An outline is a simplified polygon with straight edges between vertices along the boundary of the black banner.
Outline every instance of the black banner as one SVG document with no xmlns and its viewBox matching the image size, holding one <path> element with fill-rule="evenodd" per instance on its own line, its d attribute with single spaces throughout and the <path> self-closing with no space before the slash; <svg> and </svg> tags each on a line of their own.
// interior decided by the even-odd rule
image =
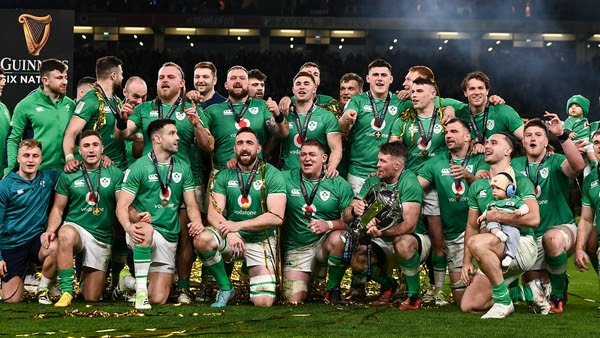
<svg viewBox="0 0 600 338">
<path fill-rule="evenodd" d="M 41 61 L 50 58 L 54 58 L 64 61 L 69 66 L 68 73 L 69 84 L 67 90 L 68 96 L 72 91 L 72 87 L 77 84 L 72 72 L 74 36 L 73 30 L 74 20 L 74 12 L 67 10 L 24 10 L 0 10 L 0 22 L 2 22 L 2 34 L 0 34 L 0 65 L 5 71 L 6 84 L 0 99 L 8 107 L 12 114 L 14 106 L 29 93 L 37 88 L 41 83 L 39 76 L 39 68 Z"/>
</svg>

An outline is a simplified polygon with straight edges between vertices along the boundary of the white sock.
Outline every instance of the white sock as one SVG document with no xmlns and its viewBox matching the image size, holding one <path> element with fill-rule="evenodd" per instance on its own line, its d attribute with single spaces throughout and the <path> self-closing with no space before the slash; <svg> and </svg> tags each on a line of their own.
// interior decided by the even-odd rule
<svg viewBox="0 0 600 338">
<path fill-rule="evenodd" d="M 132 276 L 128 275 L 123 279 L 124 283 L 124 287 L 129 290 L 136 290 L 136 278 Z"/>
<path fill-rule="evenodd" d="M 48 288 L 50 285 L 52 281 L 52 279 L 49 279 L 42 275 L 41 280 L 40 278 L 39 288 Z"/>
</svg>

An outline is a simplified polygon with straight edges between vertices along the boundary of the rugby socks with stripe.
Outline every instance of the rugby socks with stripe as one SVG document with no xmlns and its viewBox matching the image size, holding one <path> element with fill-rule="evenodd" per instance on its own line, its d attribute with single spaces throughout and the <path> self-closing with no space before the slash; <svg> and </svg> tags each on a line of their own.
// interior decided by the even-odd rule
<svg viewBox="0 0 600 338">
<path fill-rule="evenodd" d="M 232 285 L 228 277 L 225 267 L 225 263 L 222 259 L 221 253 L 216 250 L 212 250 L 212 251 L 205 253 L 198 254 L 203 262 L 203 266 L 206 267 L 207 271 L 214 277 L 218 285 L 220 290 L 227 291 L 232 290 Z"/>
<path fill-rule="evenodd" d="M 409 260 L 405 260 L 400 258 L 397 259 L 398 264 L 401 268 L 403 272 L 407 284 L 408 292 L 408 296 L 418 295 L 420 298 L 420 285 L 419 262 L 419 256 L 416 252 Z"/>
<path fill-rule="evenodd" d="M 509 295 L 509 292 L 505 282 L 503 280 L 499 285 L 493 286 L 492 287 L 492 296 L 494 303 L 502 304 L 504 305 L 508 305 L 511 303 L 511 299 Z"/>
<path fill-rule="evenodd" d="M 530 285 L 524 284 L 526 285 L 518 285 L 509 289 L 509 293 L 510 299 L 514 302 L 512 303 L 517 303 L 522 301 L 526 301 L 531 302 L 533 299 L 533 294 L 529 286 Z"/>
<path fill-rule="evenodd" d="M 553 295 L 562 298 L 566 287 L 566 274 L 568 258 L 568 255 L 566 251 L 564 251 L 557 256 L 551 257 L 547 255 L 545 257 L 546 265 L 546 269 L 549 274 L 552 288 L 551 295 Z"/>
<path fill-rule="evenodd" d="M 149 269 L 151 262 L 151 246 L 143 247 L 134 245 L 133 251 L 134 263 L 135 267 L 136 279 L 136 293 L 142 292 L 147 293 L 147 277 Z"/>
<path fill-rule="evenodd" d="M 342 257 L 333 254 L 329 254 L 328 261 L 329 278 L 327 282 L 327 290 L 330 290 L 340 285 L 345 273 L 347 266 L 342 264 Z"/>
<path fill-rule="evenodd" d="M 73 282 L 74 268 L 68 268 L 70 269 L 61 270 L 63 269 L 58 269 L 59 288 L 62 292 L 66 292 L 73 296 Z"/>
</svg>

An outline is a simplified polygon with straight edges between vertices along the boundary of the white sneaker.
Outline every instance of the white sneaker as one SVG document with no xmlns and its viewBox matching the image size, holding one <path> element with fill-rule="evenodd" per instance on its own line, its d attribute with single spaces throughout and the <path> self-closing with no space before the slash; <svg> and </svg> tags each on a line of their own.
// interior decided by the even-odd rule
<svg viewBox="0 0 600 338">
<path fill-rule="evenodd" d="M 40 280 L 38 278 L 37 279 L 35 274 L 30 274 L 32 275 L 26 275 L 24 281 L 24 287 L 26 291 L 31 292 L 36 292 L 37 288 L 39 285 Z"/>
<path fill-rule="evenodd" d="M 434 297 L 435 299 L 435 305 L 438 306 L 443 306 L 448 305 L 448 302 L 443 298 L 439 295 L 438 295 Z"/>
<path fill-rule="evenodd" d="M 178 294 L 177 303 L 181 304 L 185 304 L 187 305 L 192 303 L 192 298 L 193 300 L 194 296 L 189 289 L 177 289 Z"/>
<path fill-rule="evenodd" d="M 435 301 L 436 296 L 435 294 L 434 287 L 430 285 L 425 293 L 422 298 L 422 302 L 427 302 L 427 303 Z"/>
<path fill-rule="evenodd" d="M 513 258 L 509 256 L 505 256 L 501 263 L 502 267 L 505 268 L 509 267 L 513 260 Z"/>
<path fill-rule="evenodd" d="M 38 288 L 38 300 L 39 304 L 47 305 L 51 305 L 53 304 L 49 294 L 49 292 L 48 288 Z"/>
<path fill-rule="evenodd" d="M 542 285 L 541 281 L 539 279 L 535 279 L 528 283 L 533 295 L 533 298 L 532 302 L 534 306 L 534 311 L 539 310 L 542 315 L 547 315 L 550 310 L 550 305 L 545 295 Z"/>
<path fill-rule="evenodd" d="M 139 310 L 147 310 L 151 309 L 151 305 L 150 304 L 146 293 L 144 292 L 140 292 L 136 294 L 135 304 L 135 308 Z"/>
<path fill-rule="evenodd" d="M 500 304 L 501 303 L 496 303 L 492 306 L 489 311 L 480 318 L 485 319 L 491 319 L 489 318 L 497 319 L 501 319 L 507 317 L 513 313 L 514 311 L 514 306 L 512 302 L 508 305 Z"/>
</svg>

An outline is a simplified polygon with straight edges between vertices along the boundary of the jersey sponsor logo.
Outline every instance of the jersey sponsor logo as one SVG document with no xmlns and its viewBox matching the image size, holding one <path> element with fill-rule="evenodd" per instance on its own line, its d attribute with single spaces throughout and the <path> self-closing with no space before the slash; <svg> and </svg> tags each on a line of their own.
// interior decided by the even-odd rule
<svg viewBox="0 0 600 338">
<path fill-rule="evenodd" d="M 370 112 L 372 113 L 373 111 L 371 105 L 364 105 L 362 109 L 362 111 L 366 112 Z"/>
<path fill-rule="evenodd" d="M 229 116 L 233 115 L 233 112 L 229 109 L 227 109 L 223 111 L 223 115 L 225 116 Z"/>
<path fill-rule="evenodd" d="M 42 112 L 45 110 L 41 107 L 36 107 L 36 112 Z"/>
<path fill-rule="evenodd" d="M 148 180 L 151 182 L 157 182 L 158 180 L 158 175 L 154 173 L 149 175 L 148 176 Z"/>
<path fill-rule="evenodd" d="M 235 127 L 238 131 L 241 128 L 246 127 L 250 127 L 251 125 L 251 124 L 249 120 L 245 118 L 241 118 L 239 123 L 237 122 L 235 122 Z"/>
<path fill-rule="evenodd" d="M 85 184 L 84 180 L 75 180 L 73 183 L 74 187 L 83 187 Z"/>
<path fill-rule="evenodd" d="M 158 111 L 154 110 L 153 110 L 149 112 L 149 116 L 154 117 L 158 117 Z"/>
<path fill-rule="evenodd" d="M 228 180 L 227 185 L 229 187 L 238 187 L 238 182 L 234 180 Z"/>
<path fill-rule="evenodd" d="M 255 181 L 254 181 L 252 185 L 255 190 L 260 190 L 262 187 L 262 180 L 257 180 Z"/>
<path fill-rule="evenodd" d="M 487 123 L 487 129 L 489 130 L 493 130 L 495 126 L 495 124 L 494 120 L 488 120 Z"/>
<path fill-rule="evenodd" d="M 243 205 L 246 203 L 248 209 L 252 204 L 252 200 L 251 196 L 248 196 L 245 198 L 241 195 L 240 194 L 237 200 L 238 206 L 243 209 Z"/>
<path fill-rule="evenodd" d="M 436 123 L 434 126 L 434 132 L 435 134 L 439 134 L 443 131 L 443 127 L 439 124 Z"/>
<path fill-rule="evenodd" d="M 106 188 L 110 185 L 111 181 L 111 179 L 107 177 L 103 177 L 100 179 L 100 183 L 102 187 Z"/>
<path fill-rule="evenodd" d="M 100 202 L 100 196 L 99 194 L 95 194 L 98 200 L 97 201 L 94 199 L 94 195 L 93 195 L 89 192 L 87 192 L 85 198 L 87 204 L 91 206 L 93 206 L 96 204 Z"/>
<path fill-rule="evenodd" d="M 535 193 L 537 198 L 539 198 L 542 192 L 542 190 L 540 186 L 541 185 L 537 185 L 535 188 Z"/>
<path fill-rule="evenodd" d="M 308 125 L 308 130 L 313 131 L 317 128 L 318 124 L 318 122 L 314 121 L 310 121 Z"/>
<path fill-rule="evenodd" d="M 319 195 L 322 201 L 327 201 L 330 197 L 331 193 L 328 191 L 324 190 L 319 193 Z"/>
<path fill-rule="evenodd" d="M 549 172 L 548 168 L 544 168 L 540 170 L 540 174 L 545 180 L 548 176 Z"/>
<path fill-rule="evenodd" d="M 171 187 L 167 187 L 167 190 L 165 194 L 162 193 L 162 189 L 159 189 L 159 194 L 161 201 L 167 199 L 165 200 L 169 200 L 172 194 Z M 172 204 L 167 205 L 167 207 L 173 206 L 172 205 Z"/>
<path fill-rule="evenodd" d="M 258 114 L 259 110 L 259 108 L 257 107 L 250 107 L 249 109 L 248 107 L 248 111 L 252 114 L 254 115 Z"/>
<path fill-rule="evenodd" d="M 308 212 L 310 212 L 310 217 L 314 217 L 317 211 L 317 210 L 314 204 L 311 204 L 309 207 L 307 204 L 303 204 L 302 208 L 302 212 L 306 217 Z"/>
<path fill-rule="evenodd" d="M 418 149 L 422 151 L 430 148 L 431 144 L 431 138 L 427 144 L 426 145 L 421 137 L 417 140 L 417 145 Z M 428 154 L 432 156 L 434 155 L 432 154 Z"/>
<path fill-rule="evenodd" d="M 487 194 L 485 190 L 481 190 L 479 194 L 479 198 L 486 198 L 487 196 Z"/>
<path fill-rule="evenodd" d="M 389 106 L 388 109 L 388 113 L 393 116 L 397 114 L 398 110 L 398 107 L 394 106 Z"/>
<path fill-rule="evenodd" d="M 300 148 L 302 144 L 302 139 L 299 134 L 297 134 L 293 137 L 294 145 L 299 148 Z"/>
<path fill-rule="evenodd" d="M 185 112 L 177 111 L 175 114 L 176 118 L 181 121 L 182 120 L 186 117 L 186 116 Z"/>
<path fill-rule="evenodd" d="M 78 115 L 79 114 L 80 114 L 82 110 L 86 103 L 83 101 L 79 101 L 77 105 L 76 106 L 74 113 Z"/>
<path fill-rule="evenodd" d="M 181 181 L 182 177 L 182 173 L 178 172 L 173 172 L 172 178 L 175 183 L 179 183 Z"/>
<path fill-rule="evenodd" d="M 291 191 L 291 195 L 294 196 L 301 196 L 301 192 L 300 189 L 292 189 Z"/>
<path fill-rule="evenodd" d="M 375 123 L 375 119 L 373 118 L 370 123 L 371 126 L 373 130 L 380 131 L 385 128 L 387 122 L 383 121 L 381 126 L 379 127 L 377 127 Z"/>
<path fill-rule="evenodd" d="M 451 184 L 451 188 L 452 192 L 456 195 L 457 194 L 461 196 L 465 194 L 466 190 L 466 186 L 465 186 L 464 182 L 461 181 L 459 186 L 458 187 L 453 183 Z M 485 191 L 481 191 L 484 192 L 485 194 Z"/>
</svg>

